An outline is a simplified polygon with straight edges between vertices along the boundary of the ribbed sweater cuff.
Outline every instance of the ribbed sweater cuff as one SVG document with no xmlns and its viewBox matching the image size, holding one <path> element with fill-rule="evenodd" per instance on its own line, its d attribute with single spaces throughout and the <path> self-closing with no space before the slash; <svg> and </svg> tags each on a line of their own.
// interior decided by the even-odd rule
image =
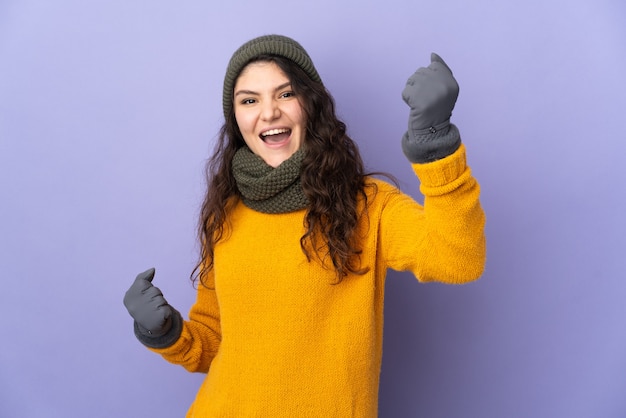
<svg viewBox="0 0 626 418">
<path fill-rule="evenodd" d="M 464 144 L 461 143 L 458 149 L 450 155 L 437 161 L 420 164 L 412 164 L 413 170 L 420 180 L 421 184 L 420 189 L 424 195 L 440 195 L 448 192 L 456 188 L 461 177 L 468 174 L 469 170 L 466 164 L 466 152 Z"/>
</svg>

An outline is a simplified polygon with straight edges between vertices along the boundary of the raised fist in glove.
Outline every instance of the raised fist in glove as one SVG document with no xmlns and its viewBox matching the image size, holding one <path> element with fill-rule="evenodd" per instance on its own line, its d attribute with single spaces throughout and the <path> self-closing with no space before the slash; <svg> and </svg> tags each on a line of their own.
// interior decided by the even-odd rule
<svg viewBox="0 0 626 418">
<path fill-rule="evenodd" d="M 450 118 L 459 93 L 459 87 L 450 69 L 438 54 L 432 53 L 430 66 L 419 68 L 408 80 L 402 94 L 403 100 L 410 106 L 410 111 L 408 129 L 402 140 L 403 151 L 409 160 L 414 163 L 423 163 L 437 160 L 453 153 L 460 146 L 460 134 L 454 125 L 450 124 Z"/>
<path fill-rule="evenodd" d="M 138 331 L 144 336 L 148 336 L 154 338 L 160 337 L 168 333 L 172 327 L 172 319 L 173 315 L 178 314 L 167 302 L 159 288 L 154 286 L 152 283 L 156 269 L 152 268 L 139 274 L 131 286 L 126 293 L 124 299 L 124 304 L 130 314 L 134 319 L 136 324 L 136 331 Z"/>
</svg>

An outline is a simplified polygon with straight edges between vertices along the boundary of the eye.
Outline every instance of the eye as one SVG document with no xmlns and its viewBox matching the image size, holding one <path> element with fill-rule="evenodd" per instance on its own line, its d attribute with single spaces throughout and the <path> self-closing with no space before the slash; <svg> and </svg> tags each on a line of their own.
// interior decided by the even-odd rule
<svg viewBox="0 0 626 418">
<path fill-rule="evenodd" d="M 290 98 L 295 96 L 295 93 L 292 91 L 288 91 L 281 93 L 280 97 L 283 98 Z"/>
<path fill-rule="evenodd" d="M 247 99 L 243 99 L 240 103 L 243 105 L 246 105 L 255 103 L 256 102 L 255 99 L 251 98 L 245 98 Z"/>
</svg>

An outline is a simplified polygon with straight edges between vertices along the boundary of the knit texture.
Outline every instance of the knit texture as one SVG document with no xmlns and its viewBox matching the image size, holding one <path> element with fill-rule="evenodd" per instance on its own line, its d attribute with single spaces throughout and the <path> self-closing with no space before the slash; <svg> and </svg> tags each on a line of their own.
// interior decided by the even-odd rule
<svg viewBox="0 0 626 418">
<path fill-rule="evenodd" d="M 427 129 L 420 131 L 407 131 L 404 135 L 401 142 L 403 151 L 408 160 L 413 163 L 423 163 L 432 162 L 445 157 L 451 154 L 459 148 L 461 141 L 459 130 L 454 124 L 449 124 L 447 120 L 444 129 Z"/>
<path fill-rule="evenodd" d="M 253 153 L 249 148 L 244 146 L 237 151 L 232 162 L 233 174 L 245 205 L 255 210 L 269 214 L 286 213 L 305 208 L 309 203 L 304 193 L 300 181 L 301 164 L 305 153 L 302 147 L 295 152 L 290 158 L 281 163 L 278 167 L 274 168 L 265 163 L 262 158 Z"/>
<path fill-rule="evenodd" d="M 359 218 L 358 231 L 362 252 L 360 261 L 369 271 L 363 275 L 350 275 L 334 286 L 335 271 L 323 268 L 315 258 L 310 263 L 300 249 L 299 240 L 304 231 L 303 222 L 304 210 L 272 215 L 255 211 L 240 203 L 230 213 L 228 231 L 215 248 L 214 268 L 209 272 L 209 287 L 199 286 L 196 303 L 192 307 L 179 339 L 170 347 L 153 350 L 169 361 L 184 366 L 188 371 L 208 373 L 186 417 L 281 417 L 372 418 L 377 416 L 379 376 L 382 356 L 384 288 L 387 268 L 410 271 L 421 281 L 463 283 L 476 279 L 482 272 L 485 260 L 484 215 L 479 202 L 479 187 L 465 163 L 465 153 L 462 145 L 453 155 L 429 164 L 416 164 L 412 166 L 420 178 L 425 199 L 424 207 L 386 182 L 368 178 L 368 214 Z"/>
<path fill-rule="evenodd" d="M 321 79 L 310 57 L 304 48 L 296 41 L 288 37 L 280 35 L 265 35 L 253 39 L 247 42 L 235 51 L 229 62 L 225 76 L 223 88 L 223 107 L 224 115 L 227 119 L 233 104 L 233 90 L 235 86 L 236 80 L 243 69 L 248 63 L 258 56 L 267 54 L 280 56 L 291 60 L 304 70 L 312 80 L 321 83 Z"/>
</svg>

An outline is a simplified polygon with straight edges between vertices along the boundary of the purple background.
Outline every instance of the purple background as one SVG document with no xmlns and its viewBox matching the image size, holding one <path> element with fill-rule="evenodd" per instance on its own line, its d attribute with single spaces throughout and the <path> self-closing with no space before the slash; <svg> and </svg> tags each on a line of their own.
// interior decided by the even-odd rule
<svg viewBox="0 0 626 418">
<path fill-rule="evenodd" d="M 122 296 L 138 272 L 153 265 L 158 269 L 155 281 L 176 308 L 186 313 L 196 296 L 187 278 L 196 259 L 195 224 L 203 189 L 202 167 L 221 122 L 221 83 L 228 58 L 241 43 L 260 34 L 278 32 L 297 38 L 311 54 L 369 168 L 395 173 L 404 190 L 418 198 L 417 183 L 399 147 L 408 112 L 399 95 L 407 77 L 436 51 L 449 62 L 462 88 L 453 119 L 461 130 L 473 171 L 482 186 L 482 199 L 488 218 L 488 263 L 483 279 L 468 286 L 420 285 L 406 273 L 391 273 L 387 284 L 385 346 L 380 395 L 380 417 L 626 417 L 626 185 L 624 115 L 626 108 L 626 5 L 620 0 L 492 2 L 488 1 L 355 1 L 259 2 L 157 1 L 3 0 L 0 4 L 0 325 L 0 417 L 183 417 L 201 380 L 142 348 L 132 335 L 131 320 L 122 304 Z"/>
</svg>

